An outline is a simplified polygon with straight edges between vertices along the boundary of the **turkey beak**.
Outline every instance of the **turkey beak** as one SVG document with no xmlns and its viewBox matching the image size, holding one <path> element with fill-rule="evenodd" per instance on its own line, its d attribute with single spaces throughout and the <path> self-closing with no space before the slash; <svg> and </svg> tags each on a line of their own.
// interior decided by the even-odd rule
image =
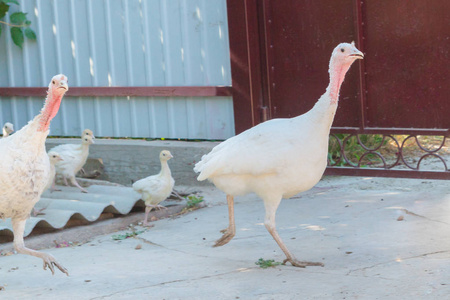
<svg viewBox="0 0 450 300">
<path fill-rule="evenodd" d="M 356 59 L 362 59 L 364 58 L 364 54 L 362 52 L 355 48 L 352 54 L 350 54 L 350 57 L 354 57 Z"/>
<path fill-rule="evenodd" d="M 64 88 L 66 91 L 66 93 L 69 89 L 67 82 L 65 80 L 61 80 L 60 83 L 59 89 L 60 88 Z"/>
</svg>

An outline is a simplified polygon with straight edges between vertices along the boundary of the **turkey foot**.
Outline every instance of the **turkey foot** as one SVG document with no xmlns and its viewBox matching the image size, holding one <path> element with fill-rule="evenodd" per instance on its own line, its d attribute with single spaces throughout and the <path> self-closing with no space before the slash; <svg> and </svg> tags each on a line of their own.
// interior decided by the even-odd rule
<svg viewBox="0 0 450 300">
<path fill-rule="evenodd" d="M 76 187 L 77 187 L 82 191 L 80 192 L 87 193 L 88 193 L 88 191 L 79 185 L 75 178 L 76 177 L 71 177 L 70 179 L 72 184 Z"/>
<path fill-rule="evenodd" d="M 50 188 L 50 191 L 51 193 L 55 191 L 63 191 L 60 189 L 56 188 L 56 185 L 55 180 L 57 179 L 54 179 L 52 184 Z"/>
<path fill-rule="evenodd" d="M 323 263 L 317 262 L 297 261 L 299 260 L 295 259 L 290 259 L 286 258 L 283 262 L 282 264 L 284 265 L 289 261 L 293 266 L 298 267 L 304 268 L 308 266 L 319 266 L 323 267 L 324 265 Z"/>
<path fill-rule="evenodd" d="M 151 228 L 155 226 L 154 224 L 150 224 L 150 223 L 144 221 L 143 224 L 144 227 Z"/>
<path fill-rule="evenodd" d="M 43 265 L 43 269 L 46 270 L 48 266 L 52 273 L 53 276 L 54 274 L 54 266 L 55 266 L 62 272 L 69 276 L 68 271 L 68 270 L 58 263 L 55 258 L 51 255 L 46 253 L 39 253 L 42 255 L 40 255 L 43 260 L 44 264 Z"/>
<path fill-rule="evenodd" d="M 44 215 L 46 214 L 41 211 L 44 211 L 46 208 L 45 207 L 40 209 L 33 208 L 32 213 L 33 217 L 35 217 L 39 215 Z"/>
<path fill-rule="evenodd" d="M 149 207 L 154 208 L 159 210 L 163 209 L 167 209 L 167 207 L 160 205 L 148 205 Z"/>
<path fill-rule="evenodd" d="M 220 231 L 223 235 L 220 239 L 216 241 L 214 247 L 222 246 L 228 243 L 235 235 L 236 231 L 235 227 L 234 214 L 234 197 L 230 195 L 227 195 L 227 202 L 229 214 L 229 227 L 225 229 Z"/>
<path fill-rule="evenodd" d="M 223 236 L 215 242 L 214 246 L 212 247 L 217 247 L 222 246 L 228 243 L 235 235 L 235 229 L 234 227 L 228 228 L 220 231 L 223 233 Z"/>
</svg>

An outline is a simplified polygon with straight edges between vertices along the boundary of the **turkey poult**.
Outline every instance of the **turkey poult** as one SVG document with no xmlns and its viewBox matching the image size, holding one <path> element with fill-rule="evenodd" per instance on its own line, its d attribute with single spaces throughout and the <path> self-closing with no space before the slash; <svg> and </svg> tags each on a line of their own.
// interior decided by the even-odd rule
<svg viewBox="0 0 450 300">
<path fill-rule="evenodd" d="M 56 171 L 55 167 L 57 163 L 63 161 L 63 160 L 60 154 L 54 151 L 49 151 L 48 154 L 50 162 L 51 167 L 49 180 L 48 181 L 45 190 L 51 188 L 51 190 L 55 190 L 54 182 Z"/>
<path fill-rule="evenodd" d="M 46 186 L 44 190 L 45 191 L 50 188 L 52 187 L 52 191 L 55 190 L 54 187 L 55 167 L 55 164 L 63 159 L 61 157 L 58 153 L 54 152 L 49 152 L 48 155 L 50 163 L 50 175 Z M 44 208 L 39 209 L 33 208 L 32 213 L 33 216 L 38 216 L 36 215 L 45 214 L 41 212 L 46 209 Z"/>
<path fill-rule="evenodd" d="M 3 127 L 3 138 L 8 137 L 13 131 L 14 133 L 14 127 L 12 123 L 6 122 Z"/>
<path fill-rule="evenodd" d="M 92 137 L 93 139 L 94 140 L 95 140 L 95 136 L 93 135 L 93 131 L 89 129 L 85 129 L 82 133 L 82 137 L 87 135 Z M 86 173 L 83 167 L 80 170 L 80 171 L 82 174 L 86 174 Z"/>
<path fill-rule="evenodd" d="M 31 255 L 43 259 L 45 270 L 48 266 L 54 275 L 54 266 L 68 275 L 68 271 L 56 261 L 52 255 L 36 251 L 25 247 L 23 238 L 26 221 L 34 205 L 38 201 L 46 186 L 50 175 L 50 163 L 45 147 L 46 138 L 49 132 L 49 124 L 58 112 L 62 98 L 68 89 L 67 77 L 63 75 L 56 75 L 51 79 L 44 106 L 40 113 L 24 127 L 8 138 L 0 140 L 0 152 L 2 156 L 0 163 L 0 212 L 0 218 L 11 218 L 14 236 L 14 247 L 18 253 Z"/>
<path fill-rule="evenodd" d="M 83 133 L 81 137 L 82 144 L 65 144 L 54 147 L 50 151 L 58 152 L 62 159 L 63 160 L 56 163 L 55 167 L 57 175 L 62 175 L 65 185 L 68 185 L 67 179 L 69 179 L 72 184 L 80 189 L 82 192 L 87 193 L 87 190 L 80 186 L 76 180 L 75 176 L 79 170 L 83 167 L 87 160 L 89 153 L 89 145 L 93 144 L 95 138 L 90 130 L 86 129 Z M 90 132 L 92 134 L 85 134 Z M 56 181 L 56 175 L 55 178 Z"/>
<path fill-rule="evenodd" d="M 135 191 L 141 194 L 142 198 L 145 202 L 146 207 L 145 210 L 145 218 L 143 224 L 144 226 L 148 226 L 148 215 L 150 211 L 154 208 L 166 208 L 158 204 L 170 196 L 174 186 L 174 179 L 172 178 L 170 169 L 168 165 L 168 161 L 173 157 L 168 150 L 161 151 L 159 156 L 161 164 L 161 170 L 159 174 L 147 177 L 143 179 L 136 181 L 132 186 Z"/>
<path fill-rule="evenodd" d="M 199 172 L 198 181 L 209 179 L 217 187 L 226 193 L 229 212 L 229 227 L 223 231 L 224 235 L 216 242 L 215 246 L 221 246 L 229 242 L 235 236 L 234 205 L 234 196 L 247 194 L 252 192 L 258 195 L 263 200 L 265 208 L 265 226 L 287 257 L 283 263 L 289 262 L 294 266 L 300 267 L 311 266 L 323 266 L 322 263 L 298 261 L 289 251 L 276 231 L 275 218 L 276 212 L 282 198 L 289 198 L 299 193 L 310 189 L 321 179 L 327 164 L 327 157 L 329 133 L 337 107 L 340 88 L 346 73 L 354 61 L 365 57 L 353 44 L 341 43 L 333 50 L 329 65 L 330 82 L 325 92 L 311 110 L 304 114 L 294 118 L 273 119 L 260 124 L 229 139 L 216 146 L 195 165 L 194 171 Z"/>
<path fill-rule="evenodd" d="M 85 129 L 82 133 L 82 137 L 83 137 L 87 135 L 87 136 L 91 136 L 94 140 L 95 138 L 95 137 L 92 130 L 88 129 Z"/>
</svg>

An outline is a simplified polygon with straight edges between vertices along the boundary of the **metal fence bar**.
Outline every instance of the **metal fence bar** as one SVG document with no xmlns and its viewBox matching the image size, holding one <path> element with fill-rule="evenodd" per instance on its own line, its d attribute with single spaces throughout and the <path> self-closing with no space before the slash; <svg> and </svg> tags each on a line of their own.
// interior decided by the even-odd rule
<svg viewBox="0 0 450 300">
<path fill-rule="evenodd" d="M 440 171 L 427 171 L 405 170 L 398 170 L 375 168 L 369 168 L 371 169 L 362 168 L 336 167 L 327 167 L 324 175 L 356 176 L 379 177 L 406 178 L 434 179 L 450 180 L 450 172 L 448 171 L 444 172 Z"/>
<path fill-rule="evenodd" d="M 66 95 L 70 97 L 92 96 L 97 97 L 135 96 L 162 97 L 216 97 L 231 96 L 231 87 L 227 86 L 161 86 L 157 87 L 71 87 Z M 0 88 L 0 97 L 12 97 L 19 96 L 23 97 L 34 96 L 38 96 L 42 97 L 46 92 L 47 88 L 35 87 L 9 87 L 5 88 Z"/>
</svg>

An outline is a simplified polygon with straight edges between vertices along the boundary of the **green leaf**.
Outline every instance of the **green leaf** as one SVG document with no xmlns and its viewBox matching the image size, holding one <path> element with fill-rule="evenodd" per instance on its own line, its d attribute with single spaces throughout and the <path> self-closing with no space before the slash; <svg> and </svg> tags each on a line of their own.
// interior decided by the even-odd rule
<svg viewBox="0 0 450 300">
<path fill-rule="evenodd" d="M 7 3 L 1 2 L 0 3 L 0 19 L 4 17 L 9 10 L 9 5 L 5 4 Z"/>
<path fill-rule="evenodd" d="M 24 42 L 24 35 L 22 29 L 17 27 L 12 27 L 10 31 L 11 32 L 11 36 L 14 43 L 15 44 L 19 47 L 22 48 L 22 46 Z"/>
<path fill-rule="evenodd" d="M 269 267 L 273 267 L 283 264 L 280 262 L 276 262 L 273 260 L 265 260 L 261 258 L 255 263 L 255 264 L 259 266 L 261 268 L 265 269 Z"/>
<path fill-rule="evenodd" d="M 2 2 L 9 3 L 13 3 L 17 5 L 20 5 L 18 1 L 16 0 L 2 0 Z"/>
<path fill-rule="evenodd" d="M 31 40 L 36 40 L 36 35 L 34 31 L 30 28 L 26 28 L 24 31 L 26 37 Z"/>
<path fill-rule="evenodd" d="M 27 18 L 26 17 L 27 14 L 22 12 L 18 12 L 11 14 L 10 19 L 10 20 L 12 24 L 21 25 L 25 22 Z"/>
<path fill-rule="evenodd" d="M 25 21 L 25 25 L 29 26 L 31 23 L 31 21 L 27 20 Z"/>
</svg>

